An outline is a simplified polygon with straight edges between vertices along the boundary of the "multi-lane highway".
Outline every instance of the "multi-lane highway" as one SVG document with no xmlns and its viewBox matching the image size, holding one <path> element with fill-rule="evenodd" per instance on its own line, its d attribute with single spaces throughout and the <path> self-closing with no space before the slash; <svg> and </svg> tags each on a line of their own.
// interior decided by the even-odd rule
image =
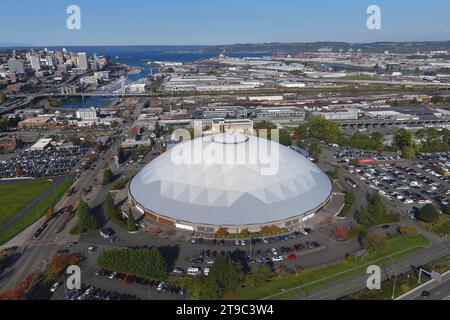
<svg viewBox="0 0 450 320">
<path fill-rule="evenodd" d="M 359 273 L 359 274 L 347 277 L 317 289 L 310 291 L 303 291 L 301 295 L 297 296 L 295 300 L 335 300 L 363 289 L 367 288 L 367 280 L 369 275 L 363 272 Z M 400 274 L 410 270 L 411 265 L 419 266 L 431 262 L 449 254 L 450 253 L 449 240 L 445 238 L 445 240 L 436 241 L 425 248 L 396 261 L 385 261 L 382 267 L 382 270 L 389 270 L 390 275 L 397 273 Z M 386 280 L 388 276 L 387 272 L 382 272 L 382 280 Z M 301 290 L 301 288 L 296 288 L 297 292 Z"/>
<path fill-rule="evenodd" d="M 450 300 L 450 271 L 449 271 L 441 275 L 442 276 L 440 280 L 431 280 L 420 286 L 412 290 L 398 298 L 398 300 Z"/>
</svg>

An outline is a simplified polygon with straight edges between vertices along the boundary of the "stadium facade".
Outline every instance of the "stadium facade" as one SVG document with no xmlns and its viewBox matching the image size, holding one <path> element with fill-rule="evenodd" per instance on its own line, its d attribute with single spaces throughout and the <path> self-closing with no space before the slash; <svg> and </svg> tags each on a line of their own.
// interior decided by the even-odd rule
<svg viewBox="0 0 450 320">
<path fill-rule="evenodd" d="M 253 136 L 223 134 L 200 138 L 177 145 L 151 162 L 134 177 L 129 186 L 129 199 L 134 207 L 153 221 L 187 230 L 214 234 L 219 228 L 225 228 L 232 233 L 238 233 L 244 229 L 257 233 L 262 227 L 275 225 L 281 228 L 290 228 L 301 224 L 323 210 L 332 198 L 332 185 L 328 176 L 309 160 L 292 149 L 266 139 Z"/>
</svg>

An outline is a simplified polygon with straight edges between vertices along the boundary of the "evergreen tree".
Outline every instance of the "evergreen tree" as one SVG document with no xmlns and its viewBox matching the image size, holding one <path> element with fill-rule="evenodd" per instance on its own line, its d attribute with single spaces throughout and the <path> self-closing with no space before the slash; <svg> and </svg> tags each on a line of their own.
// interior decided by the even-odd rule
<svg viewBox="0 0 450 320">
<path fill-rule="evenodd" d="M 80 202 L 77 208 L 76 213 L 76 214 L 78 218 L 78 232 L 83 233 L 87 231 L 96 229 L 97 227 L 97 223 L 94 216 L 91 215 L 89 205 L 82 200 L 80 200 Z"/>
<path fill-rule="evenodd" d="M 114 177 L 112 170 L 108 168 L 109 169 L 104 170 L 103 174 L 103 178 L 102 183 L 104 186 L 107 185 L 113 181 Z"/>
<path fill-rule="evenodd" d="M 418 219 L 425 222 L 432 223 L 436 222 L 439 218 L 439 213 L 435 206 L 431 204 L 428 204 L 421 208 L 417 214 L 417 219 Z"/>
<path fill-rule="evenodd" d="M 253 287 L 257 287 L 266 283 L 267 283 L 272 276 L 273 274 L 270 266 L 266 264 L 258 264 L 253 268 L 252 272 L 248 275 L 247 280 L 247 284 Z"/>
<path fill-rule="evenodd" d="M 137 230 L 136 229 L 135 220 L 132 211 L 132 210 L 130 207 L 128 214 L 127 227 L 128 231 L 132 232 Z"/>
<path fill-rule="evenodd" d="M 224 293 L 236 290 L 240 287 L 244 279 L 244 275 L 242 271 L 242 267 L 240 263 L 234 262 L 231 258 L 219 255 L 216 260 L 206 280 L 205 285 L 202 289 L 200 294 L 202 299 L 217 299 L 223 296 Z"/>
</svg>

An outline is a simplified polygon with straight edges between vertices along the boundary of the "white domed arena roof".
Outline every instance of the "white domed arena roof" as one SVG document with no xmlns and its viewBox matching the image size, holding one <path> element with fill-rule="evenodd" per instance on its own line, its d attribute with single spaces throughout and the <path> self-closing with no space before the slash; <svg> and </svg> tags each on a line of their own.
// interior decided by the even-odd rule
<svg viewBox="0 0 450 320">
<path fill-rule="evenodd" d="M 176 221 L 221 226 L 237 226 L 270 223 L 298 216 L 321 206 L 331 196 L 332 186 L 330 180 L 317 166 L 296 152 L 275 142 L 253 136 L 233 135 L 224 134 L 201 138 L 179 144 L 151 162 L 134 177 L 130 185 L 130 194 L 142 207 L 156 214 Z"/>
</svg>

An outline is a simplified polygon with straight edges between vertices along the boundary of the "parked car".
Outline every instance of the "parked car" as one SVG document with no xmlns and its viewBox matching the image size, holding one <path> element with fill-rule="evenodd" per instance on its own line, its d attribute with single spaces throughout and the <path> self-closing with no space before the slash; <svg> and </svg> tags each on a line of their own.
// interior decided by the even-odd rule
<svg viewBox="0 0 450 320">
<path fill-rule="evenodd" d="M 58 288 L 60 287 L 61 283 L 62 282 L 58 282 L 54 283 L 51 287 L 50 290 L 51 293 L 55 293 Z"/>
<path fill-rule="evenodd" d="M 184 273 L 184 269 L 179 267 L 177 267 L 173 269 L 173 273 L 176 274 L 182 274 Z"/>
<path fill-rule="evenodd" d="M 290 254 L 287 258 L 287 260 L 292 261 L 292 260 L 296 260 L 297 259 L 297 255 L 295 254 Z"/>
<path fill-rule="evenodd" d="M 272 257 L 272 261 L 275 262 L 279 262 L 284 260 L 282 256 L 274 256 L 276 257 Z"/>
</svg>

